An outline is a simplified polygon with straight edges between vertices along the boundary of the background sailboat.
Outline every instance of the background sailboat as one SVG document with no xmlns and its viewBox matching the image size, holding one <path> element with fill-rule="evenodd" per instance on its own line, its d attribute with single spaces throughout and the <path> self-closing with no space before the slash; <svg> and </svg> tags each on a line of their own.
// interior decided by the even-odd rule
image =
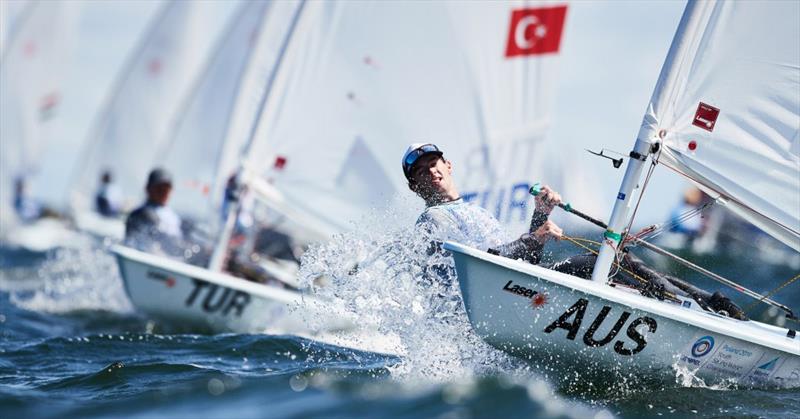
<svg viewBox="0 0 800 419">
<path fill-rule="evenodd" d="M 55 123 L 60 112 L 64 89 L 64 70 L 73 47 L 72 42 L 76 33 L 77 8 L 65 3 L 50 5 L 38 2 L 29 5 L 20 15 L 0 61 L 0 155 L 0 222 L 4 241 L 16 245 L 41 250 L 47 249 L 54 236 L 65 237 L 70 234 L 59 222 L 48 221 L 45 229 L 28 230 L 12 227 L 22 222 L 35 222 L 41 212 L 40 205 L 32 200 L 30 180 L 40 169 L 40 157 L 45 150 L 54 133 Z M 17 214 L 11 205 L 27 207 Z"/>
<path fill-rule="evenodd" d="M 89 140 L 83 151 L 84 159 L 78 166 L 74 178 L 72 203 L 76 212 L 90 211 L 93 196 L 101 171 L 112 168 L 116 181 L 130 207 L 139 199 L 148 172 L 156 160 L 156 154 L 167 140 L 166 135 L 177 117 L 176 113 L 191 90 L 209 55 L 213 42 L 218 35 L 229 8 L 212 2 L 192 2 L 174 1 L 165 4 L 163 10 L 131 58 L 99 117 Z"/>
<path fill-rule="evenodd" d="M 185 102 L 174 125 L 167 136 L 167 142 L 157 154 L 157 165 L 168 168 L 175 177 L 176 189 L 169 204 L 179 213 L 216 230 L 223 219 L 222 204 L 225 187 L 230 176 L 235 175 L 251 130 L 257 116 L 258 97 L 270 73 L 274 70 L 277 48 L 297 4 L 289 2 L 246 2 L 238 10 L 221 38 L 193 90 Z"/>
</svg>

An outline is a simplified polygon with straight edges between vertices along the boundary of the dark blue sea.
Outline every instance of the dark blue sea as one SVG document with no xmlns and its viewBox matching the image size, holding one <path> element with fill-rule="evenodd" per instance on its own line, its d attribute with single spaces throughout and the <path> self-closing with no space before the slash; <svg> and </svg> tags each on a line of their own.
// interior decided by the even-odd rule
<svg viewBox="0 0 800 419">
<path fill-rule="evenodd" d="M 102 243 L 86 248 L 54 251 L 44 254 L 8 249 L 0 250 L 0 418 L 306 418 L 310 417 L 339 418 L 392 417 L 405 418 L 571 418 L 650 417 L 781 418 L 800 417 L 800 389 L 778 390 L 690 387 L 669 383 L 627 386 L 595 377 L 593 382 L 575 386 L 544 376 L 536 366 L 510 360 L 481 348 L 470 354 L 470 339 L 458 343 L 459 351 L 434 353 L 437 343 L 420 330 L 422 353 L 406 358 L 364 352 L 328 345 L 289 335 L 188 333 L 150 320 L 135 311 L 124 292 L 115 262 Z M 738 278 L 759 292 L 767 292 L 799 272 L 793 265 L 719 256 L 715 271 Z M 772 297 L 800 310 L 800 286 L 795 282 Z M 454 369 L 450 363 L 458 356 L 474 360 Z M 769 310 L 758 306 L 750 313 L 769 319 Z M 753 300 L 729 293 L 743 307 Z M 464 365 L 483 365 L 465 372 Z"/>
</svg>

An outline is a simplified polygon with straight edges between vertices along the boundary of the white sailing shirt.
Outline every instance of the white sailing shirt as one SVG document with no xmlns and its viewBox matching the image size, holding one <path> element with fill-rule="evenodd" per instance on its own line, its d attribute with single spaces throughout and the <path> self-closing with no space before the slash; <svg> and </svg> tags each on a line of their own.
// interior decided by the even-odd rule
<svg viewBox="0 0 800 419">
<path fill-rule="evenodd" d="M 483 208 L 466 202 L 460 198 L 456 200 L 428 207 L 419 217 L 415 224 L 429 226 L 432 237 L 441 241 L 453 241 L 484 250 L 495 247 L 511 241 L 507 233 L 496 218 Z"/>
<path fill-rule="evenodd" d="M 182 235 L 181 228 L 181 221 L 179 216 L 171 208 L 164 206 L 154 206 L 153 209 L 158 218 L 158 222 L 157 231 L 165 234 L 171 237 L 180 238 Z"/>
</svg>

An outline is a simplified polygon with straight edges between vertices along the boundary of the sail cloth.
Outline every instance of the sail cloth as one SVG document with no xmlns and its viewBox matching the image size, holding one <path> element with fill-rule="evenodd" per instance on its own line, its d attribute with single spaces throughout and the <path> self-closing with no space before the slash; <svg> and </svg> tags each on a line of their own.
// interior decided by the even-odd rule
<svg viewBox="0 0 800 419">
<path fill-rule="evenodd" d="M 10 213 L 4 208 L 11 202 L 14 178 L 26 178 L 36 173 L 40 156 L 52 134 L 54 124 L 60 112 L 64 86 L 64 64 L 72 51 L 72 42 L 77 26 L 77 15 L 80 7 L 67 2 L 38 2 L 29 4 L 15 25 L 16 29 L 5 48 L 0 65 L 0 195 L 3 217 Z"/>
<path fill-rule="evenodd" d="M 86 145 L 85 159 L 78 169 L 75 180 L 73 205 L 82 209 L 87 208 L 101 172 L 106 169 L 113 169 L 115 181 L 128 201 L 140 197 L 148 171 L 152 166 L 178 111 L 194 84 L 226 19 L 229 6 L 215 2 L 170 1 L 164 8 L 130 59 L 129 64 L 122 74 Z"/>
<path fill-rule="evenodd" d="M 168 143 L 158 155 L 160 166 L 168 168 L 173 174 L 175 186 L 170 205 L 181 214 L 212 225 L 219 221 L 219 212 L 226 180 L 236 170 L 242 150 L 257 116 L 257 101 L 252 100 L 253 92 L 261 91 L 268 74 L 274 69 L 275 48 L 271 41 L 284 35 L 288 2 L 259 1 L 242 3 L 219 42 L 183 110 L 179 111 L 178 120 L 172 132 L 167 135 Z M 274 8 L 277 16 L 269 18 Z"/>
<path fill-rule="evenodd" d="M 260 175 L 263 185 L 269 184 L 280 194 L 273 197 L 336 231 L 345 230 L 372 209 L 385 207 L 397 195 L 410 197 L 399 159 L 409 142 L 435 142 L 452 162 L 462 195 L 492 210 L 507 225 L 527 226 L 529 214 L 527 183 L 543 174 L 536 171 L 547 157 L 537 154 L 549 123 L 561 35 L 567 8 L 563 4 L 526 2 L 328 2 L 306 3 L 264 108 L 246 166 Z"/>
<path fill-rule="evenodd" d="M 69 1 L 68 5 L 79 8 L 79 15 L 70 29 L 75 35 L 71 52 L 58 66 L 63 78 L 63 89 L 52 129 L 43 152 L 38 157 L 37 172 L 30 182 L 31 197 L 45 205 L 60 212 L 69 211 L 71 175 L 75 173 L 78 163 L 82 161 L 83 148 L 89 139 L 89 132 L 104 104 L 117 76 L 122 70 L 127 58 L 160 8 L 160 4 L 153 2 L 121 2 Z M 98 33 L 97 24 L 103 25 Z"/>
<path fill-rule="evenodd" d="M 697 1 L 688 4 L 643 122 L 638 139 L 649 142 L 661 137 L 663 147 L 657 161 L 687 176 L 748 220 L 796 250 L 800 250 L 800 23 L 800 1 L 735 2 L 731 1 Z"/>
<path fill-rule="evenodd" d="M 21 21 L 24 21 L 24 16 L 28 10 L 32 8 L 34 3 L 30 2 L 14 1 L 0 1 L 0 58 L 4 52 L 5 47 L 16 31 Z"/>
</svg>

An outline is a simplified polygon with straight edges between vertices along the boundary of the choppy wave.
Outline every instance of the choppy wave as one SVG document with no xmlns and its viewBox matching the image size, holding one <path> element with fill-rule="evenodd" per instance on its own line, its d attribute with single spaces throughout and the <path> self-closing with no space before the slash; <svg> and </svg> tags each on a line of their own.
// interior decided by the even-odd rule
<svg viewBox="0 0 800 419">
<path fill-rule="evenodd" d="M 465 416 L 476 417 L 542 417 L 611 417 L 610 412 L 559 399 L 545 383 L 494 376 L 413 386 L 392 379 L 391 368 L 398 360 L 391 357 L 353 351 L 290 336 L 240 335 L 160 335 L 125 333 L 44 339 L 7 350 L 0 367 L 0 408 L 10 417 L 119 417 L 187 417 L 311 417 L 319 416 L 364 417 L 390 416 L 399 417 Z"/>
<path fill-rule="evenodd" d="M 89 418 L 124 417 L 278 417 L 476 417 L 681 417 L 792 417 L 800 414 L 800 390 L 757 390 L 720 386 L 710 388 L 692 380 L 652 383 L 580 376 L 562 377 L 540 365 L 530 365 L 486 345 L 472 333 L 455 288 L 425 281 L 423 271 L 447 262 L 427 255 L 428 239 L 410 228 L 379 232 L 366 230 L 334 237 L 330 242 L 310 248 L 302 264 L 302 279 L 321 295 L 336 300 L 363 322 L 363 327 L 398 335 L 405 351 L 398 357 L 358 351 L 296 337 L 240 334 L 213 335 L 177 334 L 177 330 L 157 330 L 130 309 L 114 260 L 101 245 L 57 252 L 44 259 L 0 271 L 0 416 L 38 418 L 84 417 Z"/>
</svg>

